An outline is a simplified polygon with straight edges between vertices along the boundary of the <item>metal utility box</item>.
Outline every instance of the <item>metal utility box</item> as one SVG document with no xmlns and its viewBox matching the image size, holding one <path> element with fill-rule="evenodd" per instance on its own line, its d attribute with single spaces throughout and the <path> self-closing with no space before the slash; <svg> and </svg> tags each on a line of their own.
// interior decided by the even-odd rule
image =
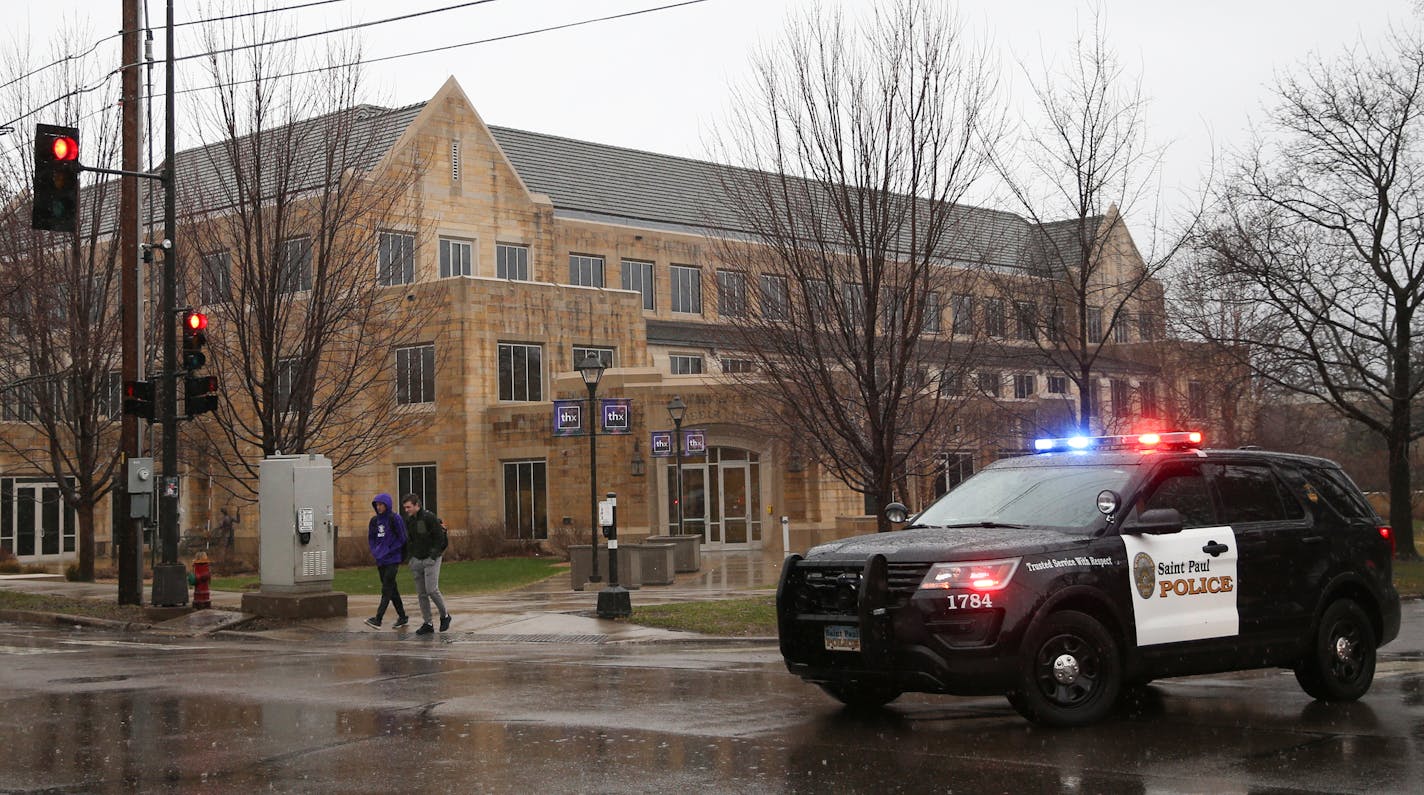
<svg viewBox="0 0 1424 795">
<path fill-rule="evenodd" d="M 319 454 L 269 456 L 259 464 L 260 504 L 260 568 L 261 590 L 272 593 L 302 593 L 331 590 L 335 549 L 333 472 L 330 460 Z"/>
</svg>

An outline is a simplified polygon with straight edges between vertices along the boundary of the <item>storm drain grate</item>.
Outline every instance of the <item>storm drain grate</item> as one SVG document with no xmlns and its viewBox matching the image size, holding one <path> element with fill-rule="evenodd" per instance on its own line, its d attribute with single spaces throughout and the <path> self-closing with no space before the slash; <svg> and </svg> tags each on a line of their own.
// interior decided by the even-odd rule
<svg viewBox="0 0 1424 795">
<path fill-rule="evenodd" d="M 588 644 L 601 644 L 607 642 L 608 636 L 603 634 L 488 634 L 481 633 L 469 635 L 465 638 L 465 642 L 493 643 L 518 642 L 541 643 Z"/>
</svg>

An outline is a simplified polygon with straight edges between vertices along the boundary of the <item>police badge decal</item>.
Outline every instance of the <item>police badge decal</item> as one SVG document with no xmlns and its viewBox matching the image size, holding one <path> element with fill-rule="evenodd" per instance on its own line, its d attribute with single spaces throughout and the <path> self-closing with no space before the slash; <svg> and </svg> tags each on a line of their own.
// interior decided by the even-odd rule
<svg viewBox="0 0 1424 795">
<path fill-rule="evenodd" d="M 1155 564 L 1151 557 L 1145 552 L 1139 552 L 1134 558 L 1132 569 L 1134 584 L 1140 596 L 1145 599 L 1150 599 L 1155 590 L 1156 583 Z"/>
</svg>

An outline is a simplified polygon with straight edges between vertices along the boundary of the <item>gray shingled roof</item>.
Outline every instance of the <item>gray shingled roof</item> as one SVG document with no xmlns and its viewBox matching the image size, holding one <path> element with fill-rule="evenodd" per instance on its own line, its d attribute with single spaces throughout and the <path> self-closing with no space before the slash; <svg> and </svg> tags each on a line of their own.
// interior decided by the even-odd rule
<svg viewBox="0 0 1424 795">
<path fill-rule="evenodd" d="M 749 231 L 731 209 L 722 178 L 730 168 L 719 164 L 491 125 L 491 132 L 531 191 L 549 195 L 558 213 L 565 217 L 612 220 L 694 230 Z M 951 242 L 947 257 L 1006 265 L 1020 265 L 1031 224 L 1013 213 L 961 205 L 956 239 Z M 731 170 L 732 183 L 740 170 Z"/>
</svg>

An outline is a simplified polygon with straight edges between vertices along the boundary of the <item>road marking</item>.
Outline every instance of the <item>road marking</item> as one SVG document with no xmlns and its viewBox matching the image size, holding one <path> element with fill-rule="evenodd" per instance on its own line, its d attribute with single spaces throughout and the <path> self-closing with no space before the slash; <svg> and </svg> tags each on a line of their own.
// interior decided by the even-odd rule
<svg viewBox="0 0 1424 795">
<path fill-rule="evenodd" d="M 81 651 L 80 649 L 62 649 L 0 645 L 0 654 L 23 655 L 36 655 L 56 653 L 75 653 Z"/>
<path fill-rule="evenodd" d="M 75 645 L 144 649 L 148 650 L 164 650 L 189 651 L 218 649 L 224 647 L 207 645 L 190 645 L 151 643 L 128 641 L 92 640 L 75 639 L 58 641 L 63 644 Z"/>
</svg>

